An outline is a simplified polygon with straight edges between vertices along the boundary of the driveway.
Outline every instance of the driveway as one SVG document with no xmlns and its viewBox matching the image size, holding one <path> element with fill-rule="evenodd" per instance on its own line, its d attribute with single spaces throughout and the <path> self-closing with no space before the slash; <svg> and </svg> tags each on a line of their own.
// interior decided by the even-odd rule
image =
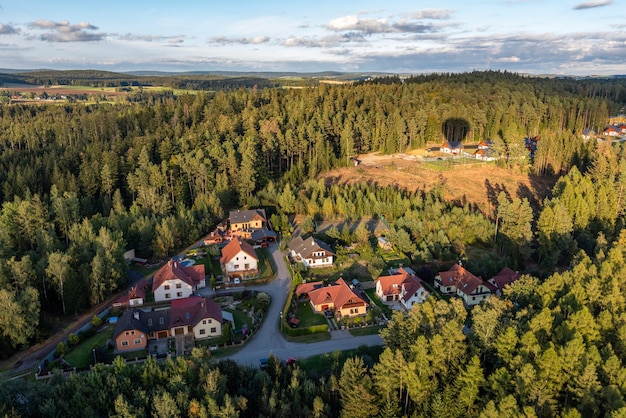
<svg viewBox="0 0 626 418">
<path fill-rule="evenodd" d="M 314 343 L 296 343 L 287 341 L 279 331 L 279 325 L 280 315 L 286 301 L 290 286 L 291 279 L 286 263 L 277 243 L 270 245 L 269 249 L 277 268 L 276 278 L 269 284 L 258 286 L 247 286 L 246 289 L 264 291 L 272 297 L 272 301 L 261 326 L 253 338 L 247 342 L 243 348 L 227 358 L 242 364 L 258 366 L 260 358 L 266 358 L 270 353 L 281 359 L 285 359 L 289 357 L 305 358 L 329 352 L 340 351 L 357 348 L 362 345 L 382 345 L 383 341 L 379 335 L 374 335 L 354 337 L 346 331 L 334 331 L 331 340 Z"/>
</svg>

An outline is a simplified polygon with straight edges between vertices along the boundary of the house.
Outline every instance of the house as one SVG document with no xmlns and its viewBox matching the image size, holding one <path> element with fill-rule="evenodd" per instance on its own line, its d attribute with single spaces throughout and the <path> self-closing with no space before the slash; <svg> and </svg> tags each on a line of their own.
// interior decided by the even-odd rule
<svg viewBox="0 0 626 418">
<path fill-rule="evenodd" d="M 445 153 L 451 154 L 455 156 L 461 153 L 464 149 L 464 148 L 463 144 L 459 141 L 447 141 L 447 140 L 442 143 L 439 150 Z"/>
<path fill-rule="evenodd" d="M 496 154 L 494 150 L 488 148 L 486 149 L 477 149 L 477 150 L 474 155 L 476 159 L 484 161 L 492 161 L 496 160 Z"/>
<path fill-rule="evenodd" d="M 377 238 L 377 242 L 379 247 L 385 250 L 391 250 L 393 246 L 391 242 L 386 239 L 386 238 L 381 236 Z"/>
<path fill-rule="evenodd" d="M 222 256 L 220 262 L 225 275 L 229 279 L 234 277 L 243 278 L 258 275 L 258 258 L 254 249 L 250 244 L 239 238 L 235 238 L 222 248 Z"/>
<path fill-rule="evenodd" d="M 333 265 L 333 260 L 334 254 L 329 245 L 312 237 L 303 240 L 301 236 L 298 236 L 291 241 L 288 245 L 290 252 L 290 256 L 297 262 L 302 262 L 305 267 L 328 267 Z"/>
<path fill-rule="evenodd" d="M 595 131 L 591 129 L 583 129 L 582 132 L 582 138 L 586 140 L 590 139 L 594 137 L 595 137 Z"/>
<path fill-rule="evenodd" d="M 201 339 L 221 336 L 222 332 L 222 324 L 223 318 L 220 306 L 213 300 L 198 296 L 193 296 L 188 298 L 173 300 L 171 305 L 170 316 L 170 334 L 173 336 L 192 334 L 195 339 Z"/>
<path fill-rule="evenodd" d="M 250 238 L 256 245 L 263 247 L 267 247 L 268 243 L 276 241 L 277 235 L 275 232 L 265 228 L 255 229 L 257 230 L 252 231 Z"/>
<path fill-rule="evenodd" d="M 208 246 L 211 245 L 220 244 L 224 242 L 226 233 L 222 230 L 218 228 L 217 228 L 209 234 L 203 239 L 204 245 Z"/>
<path fill-rule="evenodd" d="M 477 145 L 477 149 L 481 150 L 485 150 L 490 149 L 493 145 L 493 141 L 489 140 L 483 140 Z"/>
<path fill-rule="evenodd" d="M 206 287 L 205 274 L 205 268 L 204 264 L 198 264 L 190 266 L 183 265 L 180 261 L 174 260 L 170 260 L 165 265 L 154 274 L 152 287 L 154 298 L 156 302 L 185 298 L 189 297 L 194 290 Z"/>
<path fill-rule="evenodd" d="M 493 287 L 494 291 L 496 295 L 501 296 L 505 287 L 518 280 L 522 275 L 518 272 L 514 271 L 508 267 L 504 267 L 502 270 L 488 281 Z"/>
<path fill-rule="evenodd" d="M 338 318 L 345 317 L 360 316 L 366 314 L 368 304 L 350 288 L 344 280 L 341 278 L 334 283 L 326 286 L 321 286 L 308 291 L 309 300 L 313 310 L 317 313 L 321 313 L 329 311 L 334 313 Z"/>
<path fill-rule="evenodd" d="M 131 309 L 124 312 L 122 316 L 117 320 L 113 335 L 116 352 L 135 351 L 147 348 L 149 340 L 165 338 L 169 338 L 169 309 L 154 311 L 145 311 L 138 309 Z"/>
<path fill-rule="evenodd" d="M 142 278 L 133 286 L 129 289 L 128 293 L 124 295 L 115 301 L 112 306 L 116 308 L 129 306 L 134 307 L 143 305 L 146 295 L 146 291 L 148 283 L 146 278 Z"/>
<path fill-rule="evenodd" d="M 603 131 L 603 135 L 615 137 L 619 135 L 621 131 L 620 130 L 618 127 L 614 126 L 609 126 Z"/>
<path fill-rule="evenodd" d="M 455 264 L 451 269 L 445 272 L 440 272 L 435 278 L 434 284 L 436 289 L 441 293 L 445 295 L 456 295 L 462 298 L 467 306 L 472 306 L 477 304 L 491 295 L 489 288 L 484 284 L 482 279 L 474 275 L 458 264 Z"/>
<path fill-rule="evenodd" d="M 380 276 L 375 283 L 376 294 L 381 301 L 386 304 L 390 304 L 398 301 L 405 309 L 409 310 L 416 303 L 423 303 L 430 294 L 423 285 L 422 279 L 415 275 L 412 270 L 401 267 L 388 276 Z"/>
</svg>

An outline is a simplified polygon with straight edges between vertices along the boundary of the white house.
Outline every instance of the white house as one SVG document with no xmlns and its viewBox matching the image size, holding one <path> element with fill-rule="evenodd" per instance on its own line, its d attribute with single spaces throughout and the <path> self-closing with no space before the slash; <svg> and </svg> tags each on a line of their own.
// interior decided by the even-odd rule
<svg viewBox="0 0 626 418">
<path fill-rule="evenodd" d="M 467 306 L 473 306 L 477 304 L 491 296 L 491 292 L 488 286 L 484 283 L 482 279 L 474 275 L 457 263 L 451 269 L 445 272 L 440 272 L 436 277 L 434 283 L 437 290 L 446 295 L 456 295 L 462 298 Z"/>
<path fill-rule="evenodd" d="M 197 296 L 172 301 L 170 316 L 170 335 L 180 335 L 193 334 L 195 339 L 201 339 L 220 336 L 222 333 L 222 312 L 220 306 L 213 300 Z"/>
<path fill-rule="evenodd" d="M 390 304 L 398 301 L 405 309 L 409 310 L 416 303 L 423 303 L 430 294 L 423 285 L 422 279 L 415 275 L 413 271 L 409 269 L 400 268 L 394 271 L 388 276 L 380 276 L 376 281 L 376 294 L 381 301 L 386 304 Z"/>
<path fill-rule="evenodd" d="M 205 287 L 206 283 L 205 278 L 205 269 L 204 264 L 200 264 L 191 266 L 184 266 L 178 261 L 171 260 L 159 270 L 154 275 L 152 287 L 154 298 L 156 302 L 190 297 L 193 291 Z"/>
<path fill-rule="evenodd" d="M 327 267 L 333 265 L 334 254 L 329 245 L 312 237 L 310 237 L 305 240 L 304 241 L 300 235 L 290 242 L 288 246 L 290 250 L 290 256 L 298 262 L 302 262 L 305 267 Z"/>
<path fill-rule="evenodd" d="M 244 241 L 239 238 L 235 238 L 226 245 L 222 250 L 222 256 L 220 260 L 225 276 L 229 278 L 238 277 L 242 278 L 246 277 L 255 276 L 258 274 L 258 258 L 254 249 L 250 244 Z"/>
</svg>

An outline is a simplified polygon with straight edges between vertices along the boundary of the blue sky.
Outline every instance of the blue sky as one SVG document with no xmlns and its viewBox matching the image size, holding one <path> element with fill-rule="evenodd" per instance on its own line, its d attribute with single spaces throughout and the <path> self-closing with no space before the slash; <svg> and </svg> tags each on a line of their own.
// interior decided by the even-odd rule
<svg viewBox="0 0 626 418">
<path fill-rule="evenodd" d="M 0 68 L 100 69 L 115 71 L 146 70 L 181 71 L 339 71 L 406 73 L 459 72 L 490 69 L 537 74 L 597 75 L 626 74 L 626 5 L 616 0 L 449 0 L 427 1 L 386 0 L 248 1 L 135 1 L 0 0 Z"/>
</svg>

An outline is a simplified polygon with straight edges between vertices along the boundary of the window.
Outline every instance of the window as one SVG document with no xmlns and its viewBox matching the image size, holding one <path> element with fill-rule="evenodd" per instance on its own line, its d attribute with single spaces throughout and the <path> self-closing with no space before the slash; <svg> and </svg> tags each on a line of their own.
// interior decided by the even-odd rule
<svg viewBox="0 0 626 418">
<path fill-rule="evenodd" d="M 202 321 L 202 324 L 204 325 L 208 324 L 207 323 L 206 319 Z"/>
<path fill-rule="evenodd" d="M 165 290 L 169 290 L 170 289 L 170 285 L 165 285 L 164 288 Z"/>
<path fill-rule="evenodd" d="M 164 318 L 162 317 L 159 318 L 159 322 L 162 326 L 164 323 Z"/>
<path fill-rule="evenodd" d="M 202 335 L 206 334 L 206 330 L 204 329 L 200 329 L 199 334 Z"/>
<path fill-rule="evenodd" d="M 121 345 L 125 347 L 129 345 L 128 341 L 124 340 L 125 341 L 122 341 Z"/>
<path fill-rule="evenodd" d="M 153 325 L 153 321 L 152 319 L 148 319 L 148 326 L 152 326 Z"/>
<path fill-rule="evenodd" d="M 188 321 L 190 318 L 190 313 L 188 312 L 186 312 L 185 316 Z"/>
<path fill-rule="evenodd" d="M 212 319 L 209 319 L 208 322 L 210 325 L 212 323 Z"/>
<path fill-rule="evenodd" d="M 177 290 L 178 289 L 182 288 L 182 284 L 181 283 L 177 283 L 176 286 Z"/>
<path fill-rule="evenodd" d="M 130 334 L 127 330 L 125 333 L 126 336 L 130 335 Z"/>
<path fill-rule="evenodd" d="M 170 293 L 166 293 L 165 296 L 166 299 L 170 299 L 171 297 Z"/>
<path fill-rule="evenodd" d="M 237 262 L 239 259 L 238 255 L 236 258 Z"/>
<path fill-rule="evenodd" d="M 182 292 L 177 292 L 177 297 L 182 297 L 183 293 L 182 295 Z"/>
<path fill-rule="evenodd" d="M 234 269 L 237 269 L 235 270 L 239 269 L 239 264 L 235 264 L 234 267 Z"/>
<path fill-rule="evenodd" d="M 244 267 L 245 270 L 249 270 L 250 269 L 250 265 L 249 264 L 245 264 Z"/>
<path fill-rule="evenodd" d="M 210 329 L 211 334 L 212 333 L 216 333 L 217 332 L 216 327 L 214 327 Z"/>
<path fill-rule="evenodd" d="M 135 345 L 137 345 L 141 344 L 141 340 L 139 339 L 135 339 L 134 342 Z"/>
</svg>

